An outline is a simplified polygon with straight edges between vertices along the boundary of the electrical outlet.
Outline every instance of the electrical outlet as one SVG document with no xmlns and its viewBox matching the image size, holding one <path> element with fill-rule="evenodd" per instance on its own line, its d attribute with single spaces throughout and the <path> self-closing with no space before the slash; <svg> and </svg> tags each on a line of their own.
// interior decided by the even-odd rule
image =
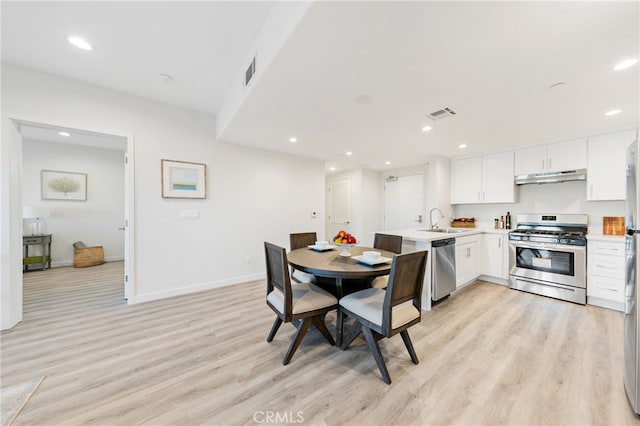
<svg viewBox="0 0 640 426">
<path fill-rule="evenodd" d="M 252 263 L 252 257 L 250 256 L 246 256 L 245 261 L 245 263 L 249 264 Z"/>
</svg>

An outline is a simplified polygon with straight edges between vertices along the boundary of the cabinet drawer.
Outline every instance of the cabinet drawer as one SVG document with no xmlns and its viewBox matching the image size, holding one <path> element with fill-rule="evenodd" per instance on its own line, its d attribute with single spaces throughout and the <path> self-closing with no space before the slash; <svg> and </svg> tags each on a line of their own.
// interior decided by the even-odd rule
<svg viewBox="0 0 640 426">
<path fill-rule="evenodd" d="M 588 256 L 587 275 L 595 275 L 603 277 L 616 278 L 624 280 L 625 274 L 625 258 L 621 256 L 614 256 L 598 254 L 592 254 Z"/>
<path fill-rule="evenodd" d="M 624 279 L 616 279 L 589 275 L 587 283 L 587 292 L 588 296 L 597 297 L 623 303 L 624 301 L 624 288 L 625 284 Z"/>
<path fill-rule="evenodd" d="M 604 254 L 621 256 L 625 256 L 625 245 L 624 241 L 589 241 L 588 246 L 588 254 Z"/>
<path fill-rule="evenodd" d="M 43 244 L 44 240 L 43 237 L 26 237 L 28 238 L 23 238 L 23 244 Z"/>
</svg>

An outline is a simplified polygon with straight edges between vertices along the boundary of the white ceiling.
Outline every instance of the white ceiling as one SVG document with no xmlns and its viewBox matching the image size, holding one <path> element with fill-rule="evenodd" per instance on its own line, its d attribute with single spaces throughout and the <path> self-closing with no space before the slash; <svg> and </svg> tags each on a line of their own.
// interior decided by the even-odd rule
<svg viewBox="0 0 640 426">
<path fill-rule="evenodd" d="M 126 147 L 127 141 L 125 137 L 93 132 L 82 131 L 80 130 L 47 125 L 36 123 L 21 123 L 20 128 L 20 132 L 24 140 L 29 140 L 87 146 L 96 148 L 122 151 L 126 151 Z M 60 135 L 60 132 L 68 133 L 68 136 Z"/>
<path fill-rule="evenodd" d="M 361 166 L 378 170 L 424 163 L 430 155 L 456 156 L 574 138 L 639 124 L 639 65 L 623 71 L 612 71 L 614 65 L 624 59 L 639 56 L 639 2 L 375 2 L 315 2 L 267 70 L 260 70 L 260 78 L 221 136 L 228 141 L 321 159 L 341 169 Z M 13 3 L 2 2 L 2 60 L 62 75 L 215 115 L 233 78 L 243 71 L 250 49 L 273 3 L 267 2 Z M 89 54 L 73 49 L 64 39 L 72 32 L 84 35 L 96 48 Z M 431 124 L 424 115 L 444 107 L 451 107 L 458 115 Z M 163 84 L 157 78 L 161 72 L 175 76 L 173 84 Z M 606 118 L 604 112 L 617 107 L 623 112 Z M 419 131 L 427 123 L 434 127 L 429 133 Z M 292 135 L 299 139 L 295 145 L 287 141 Z M 549 86 L 559 82 L 567 83 L 552 90 Z M 462 142 L 469 146 L 464 151 L 457 148 Z"/>
</svg>

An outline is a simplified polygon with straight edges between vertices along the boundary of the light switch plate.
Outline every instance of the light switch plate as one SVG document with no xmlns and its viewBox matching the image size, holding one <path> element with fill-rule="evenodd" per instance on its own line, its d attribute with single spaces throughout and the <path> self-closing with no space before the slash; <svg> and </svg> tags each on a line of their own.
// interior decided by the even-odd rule
<svg viewBox="0 0 640 426">
<path fill-rule="evenodd" d="M 194 219 L 199 217 L 199 211 L 197 210 L 182 210 L 181 213 L 181 218 L 186 219 Z"/>
</svg>

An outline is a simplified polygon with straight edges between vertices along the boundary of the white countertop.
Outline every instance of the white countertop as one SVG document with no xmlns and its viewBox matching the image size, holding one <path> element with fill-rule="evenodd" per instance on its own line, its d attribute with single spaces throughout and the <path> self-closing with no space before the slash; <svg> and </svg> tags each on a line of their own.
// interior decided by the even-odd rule
<svg viewBox="0 0 640 426">
<path fill-rule="evenodd" d="M 378 231 L 378 233 L 402 236 L 404 240 L 429 242 L 438 240 L 486 233 L 497 234 L 507 234 L 512 230 L 502 229 L 464 228 L 442 228 L 445 229 L 454 229 L 457 231 L 452 233 L 438 232 L 432 232 L 424 228 L 419 229 L 404 229 L 394 230 Z"/>
</svg>

